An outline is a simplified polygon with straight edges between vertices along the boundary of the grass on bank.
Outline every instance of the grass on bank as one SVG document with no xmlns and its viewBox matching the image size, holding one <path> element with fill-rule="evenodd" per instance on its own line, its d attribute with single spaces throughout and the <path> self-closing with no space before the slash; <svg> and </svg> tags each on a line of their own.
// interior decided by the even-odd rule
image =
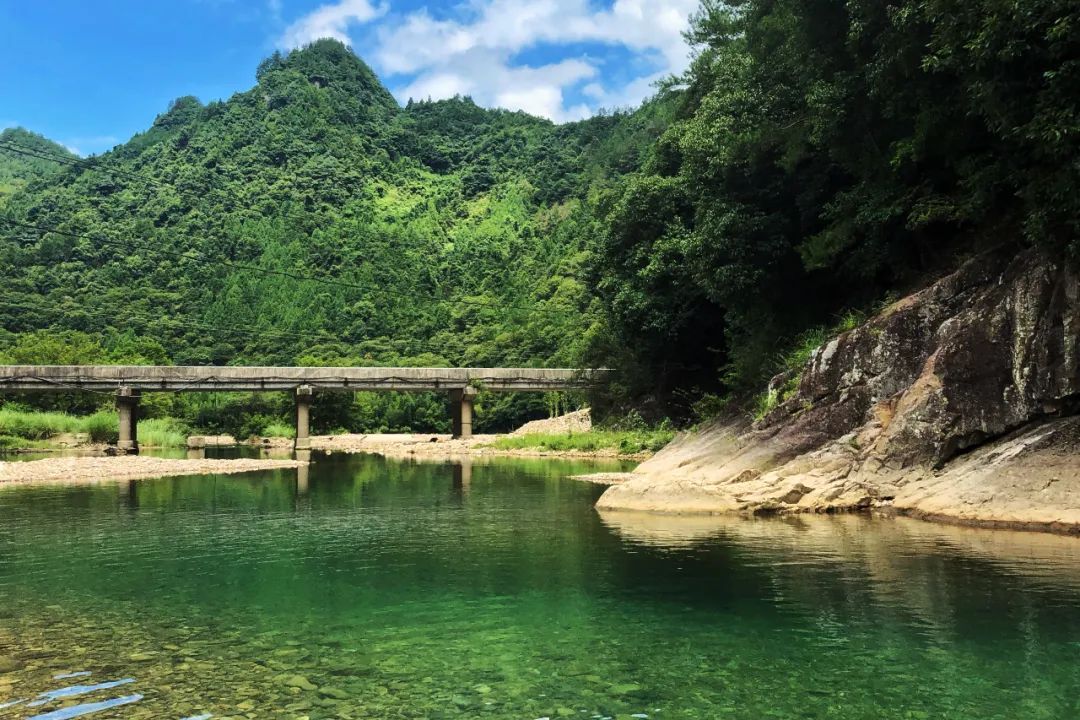
<svg viewBox="0 0 1080 720">
<path fill-rule="evenodd" d="M 892 296 L 888 296 L 868 312 L 860 311 L 849 311 L 841 316 L 833 326 L 812 328 L 800 335 L 786 352 L 779 356 L 776 363 L 775 372 L 779 373 L 788 372 L 791 376 L 782 388 L 763 391 L 754 398 L 751 408 L 752 418 L 758 423 L 795 393 L 801 380 L 801 375 L 815 352 L 830 341 L 843 333 L 853 330 L 868 321 L 870 317 L 881 312 L 896 300 Z"/>
<path fill-rule="evenodd" d="M 295 438 L 295 428 L 290 425 L 283 423 L 275 422 L 265 426 L 262 433 L 262 437 L 277 438 Z"/>
<path fill-rule="evenodd" d="M 0 434 L 0 453 L 21 450 L 25 450 L 48 447 L 48 442 L 39 440 L 29 440 L 25 438 Z"/>
<path fill-rule="evenodd" d="M 58 412 L 32 411 L 3 406 L 0 410 L 0 434 L 30 440 L 43 441 L 62 434 L 86 433 L 92 442 L 108 442 L 115 439 L 118 431 L 118 421 L 116 413 L 102 410 L 87 416 L 74 416 Z"/>
<path fill-rule="evenodd" d="M 138 424 L 138 439 L 141 446 L 151 447 L 170 448 L 186 447 L 189 432 L 188 428 L 178 421 L 172 418 L 142 419 Z"/>
<path fill-rule="evenodd" d="M 91 443 L 114 443 L 118 438 L 118 415 L 115 411 L 101 410 L 88 416 L 75 416 L 57 412 L 32 411 L 11 407 L 2 407 L 0 413 L 0 450 L 28 449 L 46 447 L 49 440 L 63 434 L 86 434 Z M 170 448 L 186 446 L 188 430 L 181 422 L 169 418 L 141 420 L 138 425 L 139 444 L 149 447 L 161 447 Z"/>
<path fill-rule="evenodd" d="M 586 432 L 550 434 L 532 434 L 509 436 L 498 438 L 489 447 L 502 450 L 584 451 L 591 452 L 606 450 L 613 450 L 623 454 L 634 454 L 659 451 L 674 438 L 675 432 L 668 429 L 622 431 L 616 430 L 594 430 Z"/>
</svg>

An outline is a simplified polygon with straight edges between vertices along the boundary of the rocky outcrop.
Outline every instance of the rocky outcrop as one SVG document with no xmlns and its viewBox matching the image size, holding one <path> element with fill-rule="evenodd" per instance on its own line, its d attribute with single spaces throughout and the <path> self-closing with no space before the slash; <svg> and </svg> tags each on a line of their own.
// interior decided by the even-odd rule
<svg viewBox="0 0 1080 720">
<path fill-rule="evenodd" d="M 678 441 L 636 470 L 634 478 L 605 492 L 598 507 L 675 512 L 788 512 L 886 508 L 929 517 L 984 523 L 1004 523 L 1077 532 L 1080 528 L 1080 292 L 1080 276 L 1031 250 L 1021 253 L 1001 250 L 978 257 L 923 291 L 899 301 L 862 326 L 840 335 L 816 350 L 798 376 L 783 375 L 772 381 L 773 390 L 795 387 L 777 408 L 756 424 L 734 418 Z"/>
</svg>

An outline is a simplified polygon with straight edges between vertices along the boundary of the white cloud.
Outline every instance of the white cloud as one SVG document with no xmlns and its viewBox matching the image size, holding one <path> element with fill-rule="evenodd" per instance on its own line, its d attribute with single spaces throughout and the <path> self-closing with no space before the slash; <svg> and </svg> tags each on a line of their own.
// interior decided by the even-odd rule
<svg viewBox="0 0 1080 720">
<path fill-rule="evenodd" d="M 684 71 L 689 61 L 689 50 L 682 34 L 701 0 L 617 0 L 601 8 L 592 0 L 462 0 L 448 19 L 434 17 L 425 9 L 402 15 L 386 15 L 374 29 L 374 65 L 379 72 L 390 79 L 398 99 L 442 99 L 459 94 L 472 96 L 481 105 L 526 111 L 560 122 L 588 117 L 602 107 L 635 106 L 653 92 L 652 84 L 667 75 Z M 335 4 L 323 6 L 289 26 L 279 44 L 293 48 L 321 37 L 333 37 L 348 43 L 349 25 L 370 22 L 386 13 L 387 7 L 371 5 L 372 0 L 341 0 Z M 628 51 L 642 66 L 637 75 L 603 78 L 603 57 L 569 56 L 570 44 L 589 43 Z M 517 60 L 520 53 L 539 48 L 552 60 L 530 67 Z"/>
<path fill-rule="evenodd" d="M 323 5 L 290 25 L 278 41 L 279 46 L 286 49 L 297 48 L 321 38 L 332 38 L 348 44 L 349 40 L 347 32 L 351 25 L 367 23 L 383 15 L 387 10 L 386 5 L 374 5 L 368 0 L 340 0 L 336 3 Z"/>
<path fill-rule="evenodd" d="M 541 43 L 599 42 L 625 46 L 635 50 L 658 51 L 666 61 L 669 71 L 676 72 L 686 68 L 688 49 L 682 36 L 689 16 L 699 6 L 699 0 L 616 0 L 610 9 L 595 10 L 587 0 L 479 0 L 468 5 L 477 11 L 472 22 L 433 19 L 426 9 L 413 13 L 395 27 L 382 28 L 377 58 L 383 67 L 393 73 L 408 73 L 422 70 L 476 48 L 516 52 Z"/>
<path fill-rule="evenodd" d="M 523 110 L 559 121 L 579 119 L 603 107 L 635 106 L 653 92 L 652 84 L 667 75 L 684 71 L 689 61 L 689 49 L 682 35 L 689 17 L 699 6 L 699 0 L 615 0 L 611 6 L 599 9 L 589 0 L 472 0 L 459 8 L 470 20 L 436 20 L 425 9 L 378 28 L 375 60 L 379 69 L 393 76 L 406 76 L 411 79 L 395 93 L 402 99 L 445 98 L 457 93 L 470 94 L 481 104 Z M 576 58 L 532 68 L 514 65 L 516 54 L 541 45 L 554 46 L 588 42 L 629 49 L 636 57 L 649 59 L 653 68 L 609 87 L 602 83 L 596 58 Z M 568 107 L 566 98 L 577 88 L 584 101 Z"/>
<path fill-rule="evenodd" d="M 596 76 L 597 69 L 586 61 L 570 59 L 537 67 L 509 66 L 500 55 L 488 50 L 472 50 L 458 55 L 428 72 L 421 73 L 411 82 L 395 93 L 401 99 L 443 99 L 459 95 L 469 95 L 482 105 L 526 112 L 558 121 L 576 120 L 590 115 L 589 109 L 582 106 L 567 108 L 564 101 L 564 89 Z"/>
</svg>

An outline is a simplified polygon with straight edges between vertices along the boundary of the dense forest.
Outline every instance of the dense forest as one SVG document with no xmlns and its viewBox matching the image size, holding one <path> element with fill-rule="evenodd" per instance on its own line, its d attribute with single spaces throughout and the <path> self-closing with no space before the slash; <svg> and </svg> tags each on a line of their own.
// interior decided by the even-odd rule
<svg viewBox="0 0 1080 720">
<path fill-rule="evenodd" d="M 60 144 L 55 143 L 40 135 L 21 128 L 8 128 L 0 132 L 0 208 L 8 196 L 25 187 L 30 182 L 44 178 L 59 170 L 65 163 L 77 160 L 76 156 Z M 12 149 L 21 151 L 16 154 Z"/>
<path fill-rule="evenodd" d="M 261 63 L 254 88 L 221 103 L 179 98 L 147 130 L 109 152 L 74 164 L 60 147 L 38 148 L 37 156 L 0 151 L 0 361 L 213 364 L 590 365 L 616 368 L 612 384 L 591 400 L 615 416 L 631 411 L 689 422 L 753 395 L 790 352 L 895 293 L 910 289 L 986 246 L 1035 243 L 1074 261 L 1080 254 L 1080 9 L 1071 0 L 971 1 L 707 0 L 689 24 L 695 59 L 685 76 L 670 78 L 644 106 L 561 126 L 517 112 L 483 109 L 467 98 L 399 105 L 367 66 L 343 45 L 329 39 Z M 446 416 L 439 396 L 360 395 L 318 402 L 316 422 L 322 429 L 444 429 Z M 177 414 L 207 429 L 252 430 L 287 413 L 286 398 L 179 397 L 159 400 L 154 412 Z M 546 411 L 554 398 L 484 397 L 477 417 L 482 429 L 501 428 Z"/>
</svg>

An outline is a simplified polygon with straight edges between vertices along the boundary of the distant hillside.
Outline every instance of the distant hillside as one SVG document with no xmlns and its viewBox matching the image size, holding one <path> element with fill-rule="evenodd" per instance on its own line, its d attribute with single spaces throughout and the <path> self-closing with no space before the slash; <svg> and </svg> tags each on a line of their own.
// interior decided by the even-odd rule
<svg viewBox="0 0 1080 720">
<path fill-rule="evenodd" d="M 31 154 L 21 154 L 0 151 L 0 206 L 4 203 L 7 197 L 31 182 L 51 175 L 64 166 L 60 163 L 34 156 L 34 154 L 59 156 L 72 158 L 76 157 L 63 146 L 40 135 L 21 128 L 9 128 L 0 132 L 0 147 L 6 144 L 12 144 L 29 149 Z"/>
<path fill-rule="evenodd" d="M 207 105 L 192 97 L 179 98 L 144 131 L 113 150 L 12 196 L 0 232 L 0 327 L 9 331 L 8 346 L 38 330 L 86 332 L 110 346 L 138 347 L 138 357 L 162 357 L 179 364 L 398 364 L 491 366 L 576 364 L 600 321 L 600 310 L 585 287 L 586 264 L 598 225 L 581 200 L 629 169 L 664 128 L 663 112 L 656 108 L 560 126 L 523 113 L 483 109 L 467 98 L 399 105 L 366 64 L 341 44 L 328 40 L 260 63 L 255 88 Z"/>
<path fill-rule="evenodd" d="M 262 62 L 254 89 L 206 106 L 191 96 L 177 100 L 147 130 L 86 166 L 61 172 L 52 182 L 19 195 L 9 203 L 16 218 L 34 225 L 60 228 L 79 237 L 4 228 L 2 238 L 22 238 L 8 255 L 15 271 L 2 274 L 2 297 L 21 309 L 0 309 L 0 322 L 13 332 L 49 327 L 128 330 L 159 340 L 170 358 L 185 363 L 334 361 L 481 364 L 571 362 L 575 344 L 592 322 L 589 299 L 581 279 L 582 233 L 548 231 L 574 213 L 588 163 L 600 162 L 602 140 L 631 116 L 616 116 L 564 127 L 525 114 L 482 109 L 466 98 L 400 106 L 361 60 L 336 41 L 320 41 L 305 49 Z M 334 278 L 330 284 L 240 270 L 222 261 Z M 217 332 L 192 324 L 235 325 L 268 333 L 264 336 Z"/>
</svg>

